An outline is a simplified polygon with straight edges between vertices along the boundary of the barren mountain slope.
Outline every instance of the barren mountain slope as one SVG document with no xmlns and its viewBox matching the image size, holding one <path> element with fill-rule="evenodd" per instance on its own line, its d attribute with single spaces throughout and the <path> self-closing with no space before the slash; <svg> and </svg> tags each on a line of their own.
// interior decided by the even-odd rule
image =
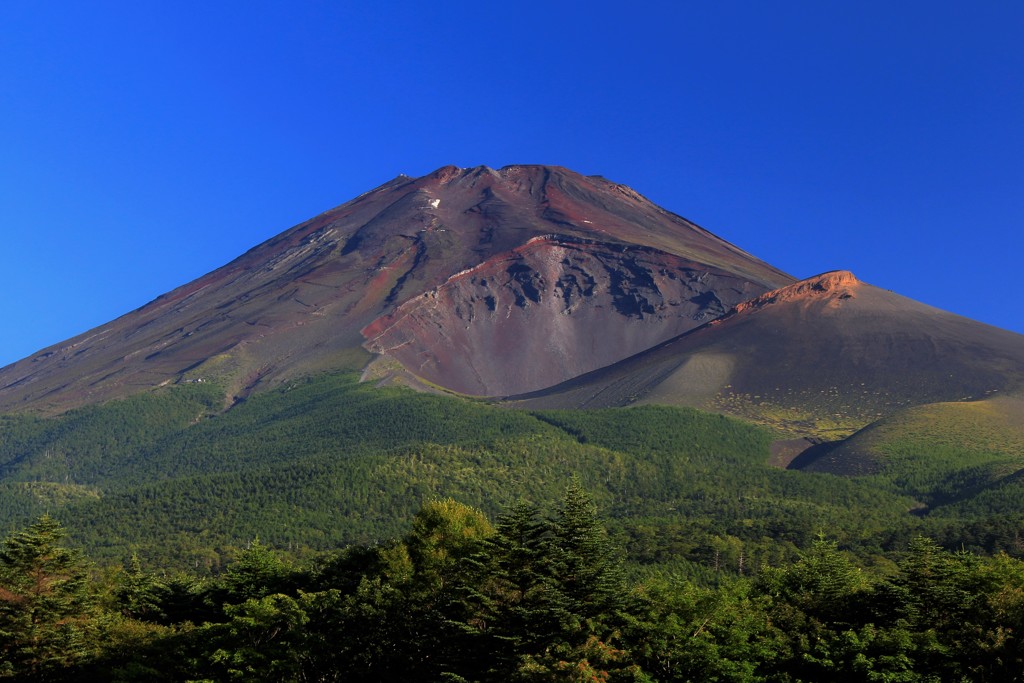
<svg viewBox="0 0 1024 683">
<path fill-rule="evenodd" d="M 371 350 L 387 350 L 413 374 L 422 371 L 431 382 L 471 393 L 496 394 L 539 388 L 630 355 L 697 324 L 753 294 L 790 282 L 791 278 L 689 222 L 658 207 L 624 186 L 557 167 L 512 166 L 501 169 L 445 167 L 419 179 L 400 177 L 261 244 L 234 261 L 116 320 L 0 369 L 0 410 L 57 411 L 183 381 L 218 382 L 229 400 L 290 377 L 331 368 L 363 366 L 369 356 L 360 349 L 366 327 Z M 480 281 L 458 275 L 470 270 L 486 279 L 496 309 L 486 316 L 487 294 L 474 310 L 475 323 L 466 335 L 473 348 L 456 346 L 469 306 L 482 294 Z M 504 349 L 518 346 L 559 359 L 524 377 L 520 371 L 521 357 L 504 358 Z M 575 345 L 586 336 L 602 337 L 601 353 L 578 352 Z M 433 296 L 453 308 L 428 314 L 422 303 Z M 564 330 L 539 345 L 530 331 Z"/>
<path fill-rule="evenodd" d="M 455 276 L 437 288 L 410 300 L 365 328 L 368 349 L 397 360 L 418 377 L 462 393 L 484 395 L 529 391 L 549 386 L 553 379 L 571 377 L 612 363 L 722 315 L 730 306 L 763 291 L 762 286 L 723 270 L 647 248 L 588 242 L 556 236 L 540 237 Z"/>
<path fill-rule="evenodd" d="M 742 304 L 723 317 L 632 358 L 549 389 L 516 398 L 517 405 L 597 407 L 643 402 L 693 405 L 720 410 L 780 427 L 795 434 L 836 439 L 896 410 L 913 405 L 984 398 L 996 392 L 1013 393 L 1024 390 L 1024 336 L 944 312 L 857 280 L 851 273 L 837 270 L 775 290 Z"/>
</svg>

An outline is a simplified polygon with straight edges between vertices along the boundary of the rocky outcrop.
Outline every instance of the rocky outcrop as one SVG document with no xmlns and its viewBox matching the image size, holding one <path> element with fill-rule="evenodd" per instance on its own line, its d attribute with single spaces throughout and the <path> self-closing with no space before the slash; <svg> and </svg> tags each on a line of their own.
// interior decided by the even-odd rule
<svg viewBox="0 0 1024 683">
<path fill-rule="evenodd" d="M 477 395 L 503 395 L 537 390 L 628 357 L 724 314 L 731 306 L 760 292 L 765 288 L 728 272 L 650 248 L 619 245 L 549 234 L 529 240 L 526 244 L 453 276 L 441 286 L 408 301 L 363 329 L 367 349 L 393 358 L 418 377 L 462 393 Z"/>
<path fill-rule="evenodd" d="M 733 308 L 730 314 L 735 314 L 758 310 L 766 306 L 787 302 L 814 301 L 818 302 L 827 301 L 829 306 L 836 307 L 842 300 L 854 298 L 860 282 L 850 271 L 838 270 L 824 273 L 766 293 L 739 304 Z"/>
</svg>

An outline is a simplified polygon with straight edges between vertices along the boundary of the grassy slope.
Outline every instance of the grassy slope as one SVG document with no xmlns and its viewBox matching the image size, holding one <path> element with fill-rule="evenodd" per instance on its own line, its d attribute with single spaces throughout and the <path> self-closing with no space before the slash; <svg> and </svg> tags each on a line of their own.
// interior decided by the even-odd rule
<svg viewBox="0 0 1024 683">
<path fill-rule="evenodd" d="M 992 485 L 1024 468 L 1024 400 L 1017 398 L 991 398 L 981 401 L 933 403 L 902 411 L 859 431 L 807 466 L 810 470 L 846 473 L 873 473 L 891 481 L 900 492 L 921 500 L 932 509 L 974 497 Z"/>
</svg>

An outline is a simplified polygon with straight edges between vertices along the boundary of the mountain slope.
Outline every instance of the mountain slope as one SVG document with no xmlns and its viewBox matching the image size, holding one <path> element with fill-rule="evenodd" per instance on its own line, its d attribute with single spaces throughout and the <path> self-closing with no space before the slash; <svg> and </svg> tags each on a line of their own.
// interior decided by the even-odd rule
<svg viewBox="0 0 1024 683">
<path fill-rule="evenodd" d="M 626 530 L 634 526 L 647 558 L 678 559 L 681 546 L 691 558 L 707 557 L 712 545 L 730 534 L 745 538 L 748 559 L 768 536 L 809 543 L 823 524 L 853 540 L 860 529 L 897 527 L 912 501 L 868 483 L 769 467 L 766 462 L 770 433 L 759 427 L 690 409 L 654 406 L 628 410 L 528 413 L 455 398 L 359 383 L 355 373 L 324 373 L 257 394 L 224 413 L 209 417 L 209 385 L 180 385 L 44 418 L 28 415 L 0 416 L 0 529 L 16 528 L 46 511 L 62 520 L 94 557 L 119 563 L 134 553 L 160 567 L 210 567 L 257 536 L 273 546 L 321 550 L 393 537 L 425 501 L 451 496 L 494 513 L 519 500 L 553 501 L 576 476 Z"/>
<path fill-rule="evenodd" d="M 708 407 L 776 426 L 795 434 L 839 438 L 885 415 L 910 405 L 984 398 L 996 392 L 1013 393 L 1024 389 L 1024 336 L 953 315 L 862 282 L 848 272 L 837 270 L 769 292 L 738 306 L 723 317 L 625 361 L 543 391 L 518 397 L 513 402 L 530 407 L 557 406 L 593 407 L 642 403 L 666 403 Z"/>
<path fill-rule="evenodd" d="M 720 316 L 732 305 L 760 293 L 764 287 L 730 272 L 648 248 L 583 241 L 548 235 L 532 239 L 523 246 L 452 277 L 441 286 L 408 301 L 363 329 L 369 350 L 397 360 L 419 377 L 462 393 L 482 395 L 529 391 L 551 385 L 553 378 L 571 377 L 612 363 Z"/>
<path fill-rule="evenodd" d="M 928 481 L 927 487 L 917 482 L 917 488 L 934 488 L 934 481 L 956 470 L 973 470 L 976 476 L 1000 478 L 1024 468 L 1024 398 L 996 396 L 984 400 L 927 404 L 901 410 L 862 429 L 844 440 L 809 450 L 791 463 L 791 467 L 804 470 L 846 474 L 882 473 L 908 483 L 915 479 Z"/>
<path fill-rule="evenodd" d="M 172 382 L 209 381 L 223 387 L 227 400 L 299 375 L 330 369 L 361 367 L 368 357 L 360 345 L 389 354 L 415 376 L 420 370 L 430 382 L 469 393 L 500 394 L 537 389 L 621 359 L 697 325 L 747 298 L 793 279 L 691 223 L 660 208 L 624 186 L 557 167 L 511 166 L 502 169 L 445 167 L 421 178 L 400 177 L 259 245 L 232 262 L 116 320 L 0 370 L 0 411 L 31 410 L 50 412 L 127 395 Z M 526 377 L 501 353 L 522 341 L 529 357 L 541 348 L 520 338 L 526 329 L 570 330 L 550 338 L 542 350 L 572 362 L 548 362 L 541 372 Z M 474 326 L 462 348 L 455 344 L 471 303 L 480 302 L 485 277 L 495 308 L 488 317 L 476 305 Z M 599 333 L 606 343 L 600 354 L 577 353 L 579 339 Z M 448 310 L 426 313 L 431 296 L 453 304 Z"/>
<path fill-rule="evenodd" d="M 983 526 L 997 511 L 1002 529 L 1023 520 L 1020 415 L 1024 392 L 1024 337 L 925 306 L 836 271 L 799 282 L 618 184 L 555 167 L 513 166 L 500 169 L 446 167 L 420 179 L 401 177 L 261 244 L 227 265 L 104 326 L 0 370 L 0 526 L 53 509 L 114 560 L 136 545 L 163 561 L 215 568 L 222 550 L 258 536 L 309 550 L 388 537 L 425 499 L 453 496 L 474 504 L 550 498 L 574 475 L 596 490 L 647 558 L 701 561 L 731 546 L 742 559 L 812 538 L 825 525 L 843 541 L 864 547 L 932 525 L 954 536 L 962 530 L 960 514 Z M 357 381 L 362 376 L 481 396 L 510 395 L 525 411 Z M 798 455 L 790 471 L 777 467 L 813 439 L 839 439 L 861 429 L 828 459 L 823 448 Z M 780 433 L 794 437 L 787 453 L 769 450 Z M 539 410 L 676 403 L 622 410 Z M 679 407 L 696 406 L 744 417 L 745 422 Z"/>
</svg>

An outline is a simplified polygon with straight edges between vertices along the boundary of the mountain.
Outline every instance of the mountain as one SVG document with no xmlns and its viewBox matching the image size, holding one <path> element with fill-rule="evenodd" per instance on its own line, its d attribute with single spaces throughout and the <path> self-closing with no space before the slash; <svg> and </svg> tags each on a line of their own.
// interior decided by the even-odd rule
<svg viewBox="0 0 1024 683">
<path fill-rule="evenodd" d="M 418 179 L 402 176 L 258 245 L 232 262 L 111 322 L 0 370 L 0 528 L 53 511 L 96 556 L 117 562 L 136 550 L 162 567 L 218 567 L 254 536 L 307 553 L 394 537 L 425 500 L 451 496 L 495 514 L 517 500 L 553 500 L 573 476 L 593 491 L 645 563 L 708 562 L 730 553 L 754 567 L 809 543 L 824 528 L 861 553 L 896 547 L 913 533 L 933 533 L 949 546 L 1023 552 L 1018 533 L 1024 518 L 1019 489 L 1024 481 L 1024 337 L 938 310 L 834 270 L 800 282 L 619 184 L 554 166 L 510 166 L 500 169 L 446 167 Z"/>
<path fill-rule="evenodd" d="M 172 385 L 203 384 L 220 393 L 223 407 L 295 379 L 330 371 L 361 371 L 363 379 L 478 397 L 508 397 L 507 404 L 534 409 L 625 406 L 640 403 L 683 405 L 723 412 L 775 428 L 783 436 L 815 441 L 843 439 L 877 420 L 912 406 L 975 400 L 1024 392 L 1024 336 L 952 315 L 860 281 L 844 270 L 799 281 L 619 184 L 559 167 L 532 165 L 493 169 L 444 167 L 419 179 L 401 176 L 260 244 L 230 263 L 111 322 L 0 370 L 0 412 L 25 411 L 50 414 Z M 809 444 L 798 440 L 775 454 L 782 464 Z"/>
<path fill-rule="evenodd" d="M 624 361 L 541 391 L 513 398 L 513 404 L 529 407 L 600 407 L 647 403 L 690 405 L 725 412 L 779 428 L 794 435 L 831 439 L 842 437 L 880 418 L 912 405 L 977 400 L 995 395 L 1020 393 L 1024 388 L 1024 336 L 953 315 L 862 282 L 846 271 L 834 271 L 779 288 L 737 305 L 726 315 Z"/>
<path fill-rule="evenodd" d="M 0 411 L 58 412 L 171 384 L 207 381 L 223 388 L 226 404 L 292 378 L 326 370 L 364 367 L 370 356 L 363 347 L 380 356 L 366 375 L 481 396 L 530 392 L 616 362 L 716 318 L 741 302 L 794 279 L 684 219 L 657 206 L 625 186 L 558 167 L 510 166 L 501 169 L 445 167 L 419 179 L 401 176 L 257 246 L 230 263 L 119 318 L 0 370 Z"/>
</svg>

